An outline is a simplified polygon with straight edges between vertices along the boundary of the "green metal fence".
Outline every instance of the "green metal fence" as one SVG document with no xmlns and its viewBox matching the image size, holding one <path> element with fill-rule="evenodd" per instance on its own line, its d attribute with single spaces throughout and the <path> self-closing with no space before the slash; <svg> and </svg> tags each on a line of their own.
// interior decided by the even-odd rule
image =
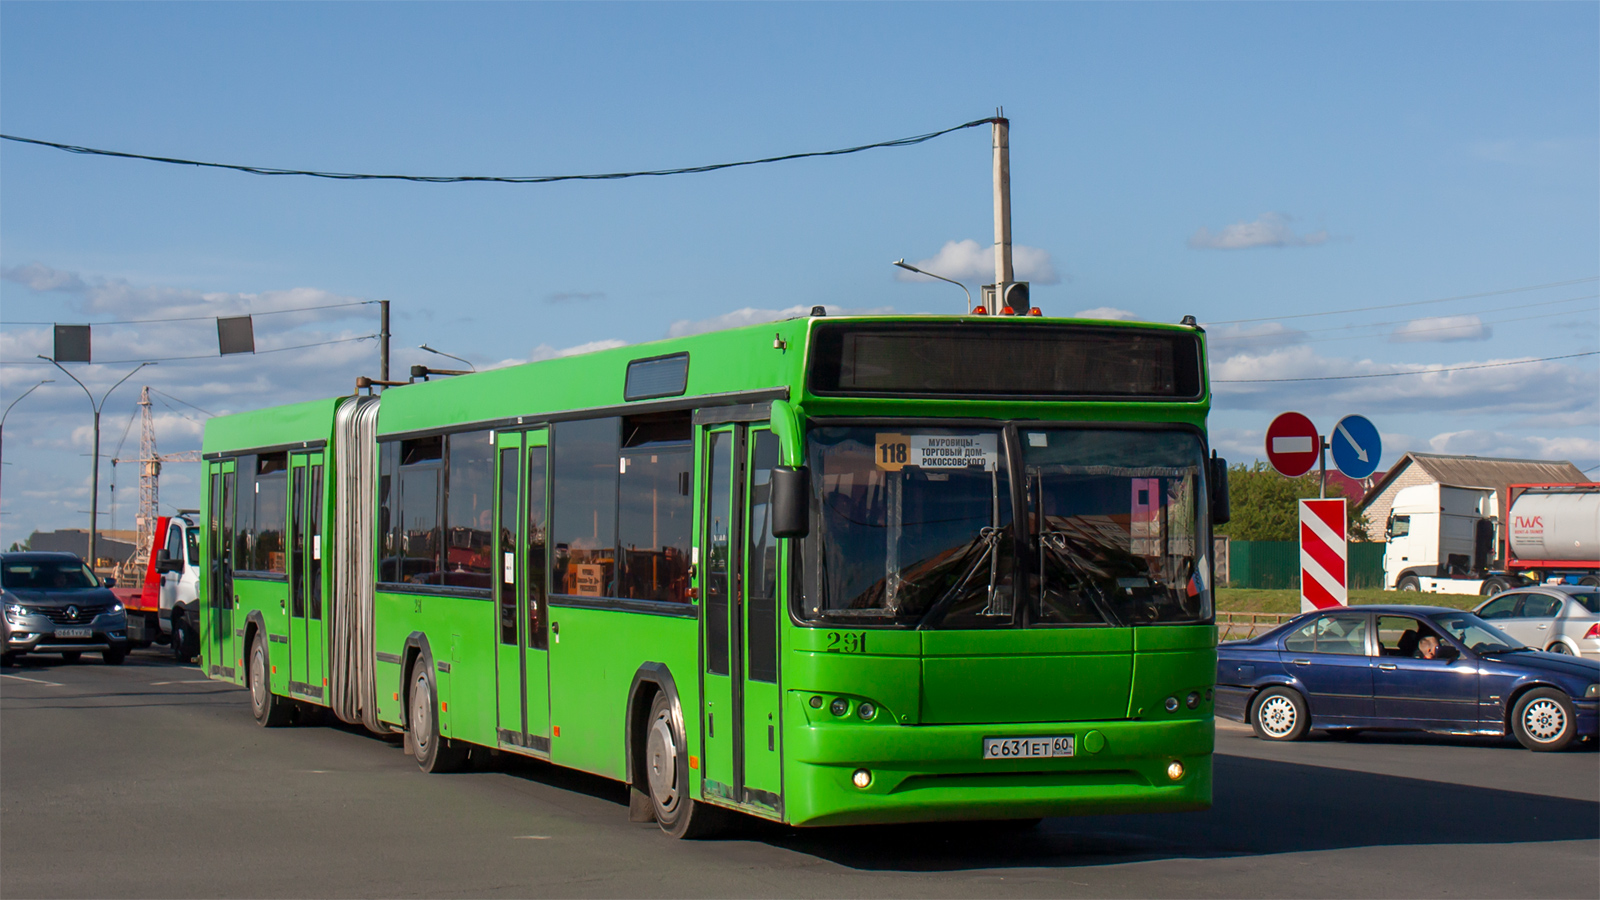
<svg viewBox="0 0 1600 900">
<path fill-rule="evenodd" d="M 1299 547 L 1296 541 L 1231 541 L 1229 547 L 1229 586 L 1237 588 L 1290 589 L 1299 587 Z M 1352 542 L 1348 544 L 1349 554 L 1348 587 L 1352 589 L 1381 589 L 1383 585 L 1382 564 L 1384 544 L 1368 542 Z"/>
</svg>

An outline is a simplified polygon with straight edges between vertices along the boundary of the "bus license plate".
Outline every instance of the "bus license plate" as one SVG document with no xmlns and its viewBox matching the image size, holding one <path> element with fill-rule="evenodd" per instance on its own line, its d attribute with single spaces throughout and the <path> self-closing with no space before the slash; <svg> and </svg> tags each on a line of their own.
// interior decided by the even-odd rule
<svg viewBox="0 0 1600 900">
<path fill-rule="evenodd" d="M 92 637 L 92 629 L 88 628 L 56 628 L 54 634 L 56 638 L 69 639 L 75 639 L 80 638 L 84 639 Z"/>
<path fill-rule="evenodd" d="M 1074 737 L 1070 735 L 1062 736 L 1012 738 L 985 738 L 983 742 L 983 758 L 988 759 L 1072 757 L 1074 753 Z"/>
</svg>

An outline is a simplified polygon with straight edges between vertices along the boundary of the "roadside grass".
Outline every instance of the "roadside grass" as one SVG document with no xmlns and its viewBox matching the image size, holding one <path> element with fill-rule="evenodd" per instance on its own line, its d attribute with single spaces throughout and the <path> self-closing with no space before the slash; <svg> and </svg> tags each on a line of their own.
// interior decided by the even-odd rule
<svg viewBox="0 0 1600 900">
<path fill-rule="evenodd" d="M 1249 589 L 1219 588 L 1216 592 L 1216 610 L 1222 612 L 1300 613 L 1300 595 L 1298 589 Z M 1349 597 L 1351 605 L 1376 604 L 1430 605 L 1469 609 L 1485 599 L 1477 595 L 1443 594 L 1373 590 L 1352 590 Z"/>
</svg>

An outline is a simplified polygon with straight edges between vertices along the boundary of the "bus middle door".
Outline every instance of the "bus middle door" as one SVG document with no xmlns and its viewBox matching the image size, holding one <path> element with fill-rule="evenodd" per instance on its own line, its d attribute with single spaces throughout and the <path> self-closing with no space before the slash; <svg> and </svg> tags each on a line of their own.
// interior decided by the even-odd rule
<svg viewBox="0 0 1600 900">
<path fill-rule="evenodd" d="M 546 431 L 497 434 L 497 502 L 494 558 L 499 561 L 496 582 L 497 740 L 502 746 L 549 754 L 548 625 L 545 597 L 545 459 Z"/>
</svg>

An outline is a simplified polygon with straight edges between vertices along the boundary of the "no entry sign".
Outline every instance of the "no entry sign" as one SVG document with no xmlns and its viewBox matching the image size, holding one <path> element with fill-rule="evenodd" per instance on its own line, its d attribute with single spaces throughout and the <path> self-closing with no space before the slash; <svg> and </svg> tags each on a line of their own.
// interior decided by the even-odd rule
<svg viewBox="0 0 1600 900">
<path fill-rule="evenodd" d="M 1276 471 L 1287 477 L 1294 478 L 1305 474 L 1317 465 L 1320 452 L 1320 438 L 1315 426 L 1306 416 L 1297 412 L 1286 412 L 1277 416 L 1270 425 L 1266 434 L 1265 448 L 1269 462 Z"/>
</svg>

